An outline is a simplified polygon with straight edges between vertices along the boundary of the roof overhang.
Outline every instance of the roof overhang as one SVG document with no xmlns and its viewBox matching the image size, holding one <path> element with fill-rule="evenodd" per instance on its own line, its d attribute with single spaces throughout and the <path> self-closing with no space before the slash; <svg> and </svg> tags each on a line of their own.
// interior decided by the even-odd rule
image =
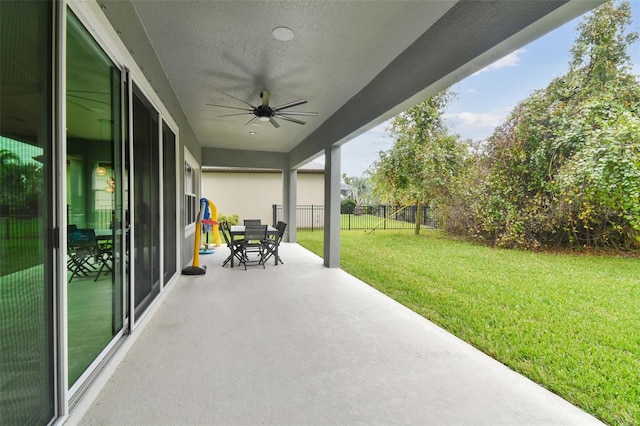
<svg viewBox="0 0 640 426">
<path fill-rule="evenodd" d="M 603 0 L 389 1 L 332 1 L 163 1 L 127 0 L 103 3 L 103 11 L 180 127 L 180 135 L 202 148 L 201 161 L 204 166 L 275 168 L 298 167 L 336 144 L 342 144 L 546 33 L 600 4 Z M 303 117 L 305 125 L 282 121 L 279 129 L 260 121 L 260 126 L 246 125 L 253 114 L 219 118 L 236 110 L 211 106 L 207 103 L 244 108 L 234 97 L 257 105 L 262 90 L 271 91 L 271 106 L 305 98 L 309 103 L 291 109 L 318 112 L 318 117 Z M 271 29 L 284 25 L 294 30 L 295 38 L 287 43 L 271 38 Z"/>
</svg>

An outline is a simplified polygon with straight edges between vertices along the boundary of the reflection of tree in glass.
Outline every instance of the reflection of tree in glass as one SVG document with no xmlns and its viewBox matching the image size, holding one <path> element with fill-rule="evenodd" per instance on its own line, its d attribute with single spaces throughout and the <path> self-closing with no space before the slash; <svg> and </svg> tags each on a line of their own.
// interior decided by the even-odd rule
<svg viewBox="0 0 640 426">
<path fill-rule="evenodd" d="M 37 214 L 38 208 L 38 204 L 42 191 L 43 180 L 42 173 L 42 166 L 37 164 L 26 164 L 20 161 L 20 157 L 14 152 L 3 148 L 0 152 L 0 211 L 6 215 L 22 215 L 26 216 Z"/>
</svg>

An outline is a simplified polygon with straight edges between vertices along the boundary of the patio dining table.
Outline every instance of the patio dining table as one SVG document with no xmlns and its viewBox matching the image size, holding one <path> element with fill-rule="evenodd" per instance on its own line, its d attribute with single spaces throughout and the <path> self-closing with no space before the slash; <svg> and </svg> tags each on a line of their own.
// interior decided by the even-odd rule
<svg viewBox="0 0 640 426">
<path fill-rule="evenodd" d="M 243 239 L 245 234 L 245 225 L 234 225 L 230 226 L 230 230 L 231 246 L 230 250 L 232 251 L 231 256 L 231 267 L 234 267 L 235 254 L 234 247 L 236 246 L 236 242 Z M 278 234 L 278 230 L 271 226 L 267 226 L 267 238 L 275 238 L 277 241 Z M 276 243 L 274 255 L 275 254 L 276 264 L 277 266 L 278 252 L 278 246 Z"/>
</svg>

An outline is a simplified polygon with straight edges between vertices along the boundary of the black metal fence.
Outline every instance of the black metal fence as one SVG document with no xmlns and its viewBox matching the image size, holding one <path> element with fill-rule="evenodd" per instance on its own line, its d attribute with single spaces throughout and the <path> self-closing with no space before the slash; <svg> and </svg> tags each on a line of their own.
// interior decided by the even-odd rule
<svg viewBox="0 0 640 426">
<path fill-rule="evenodd" d="M 415 225 L 417 210 L 417 206 L 404 207 L 400 206 L 377 205 L 375 206 L 359 206 L 354 209 L 353 213 L 341 215 L 340 229 L 344 230 L 413 229 Z M 297 205 L 296 210 L 296 217 L 297 229 L 312 230 L 322 230 L 324 226 L 324 205 Z M 438 228 L 440 219 L 437 210 L 422 206 L 421 226 L 425 228 Z M 283 219 L 283 206 L 274 204 L 272 207 L 274 224 Z"/>
</svg>

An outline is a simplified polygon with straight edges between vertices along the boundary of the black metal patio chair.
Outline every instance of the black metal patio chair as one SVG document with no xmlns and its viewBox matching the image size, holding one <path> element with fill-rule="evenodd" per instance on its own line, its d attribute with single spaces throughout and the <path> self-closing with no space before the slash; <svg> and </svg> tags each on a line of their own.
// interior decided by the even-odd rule
<svg viewBox="0 0 640 426">
<path fill-rule="evenodd" d="M 276 256 L 275 264 L 277 265 L 278 263 L 283 264 L 283 262 L 279 255 L 278 249 L 282 240 L 287 224 L 281 221 L 280 221 L 275 225 L 278 232 L 277 236 L 272 237 L 265 239 L 265 250 L 264 263 L 266 263 L 272 256 Z"/>
<path fill-rule="evenodd" d="M 264 269 L 265 242 L 267 235 L 267 225 L 250 225 L 245 227 L 244 239 L 241 246 L 242 256 L 241 264 L 244 264 L 246 270 L 248 264 L 261 265 Z"/>
<path fill-rule="evenodd" d="M 225 260 L 222 265 L 223 267 L 227 265 L 235 256 L 239 263 L 243 261 L 242 254 L 242 240 L 232 242 L 230 234 L 230 227 L 228 222 L 222 222 L 220 225 L 220 230 L 227 246 L 230 250 L 230 254 Z"/>
</svg>

